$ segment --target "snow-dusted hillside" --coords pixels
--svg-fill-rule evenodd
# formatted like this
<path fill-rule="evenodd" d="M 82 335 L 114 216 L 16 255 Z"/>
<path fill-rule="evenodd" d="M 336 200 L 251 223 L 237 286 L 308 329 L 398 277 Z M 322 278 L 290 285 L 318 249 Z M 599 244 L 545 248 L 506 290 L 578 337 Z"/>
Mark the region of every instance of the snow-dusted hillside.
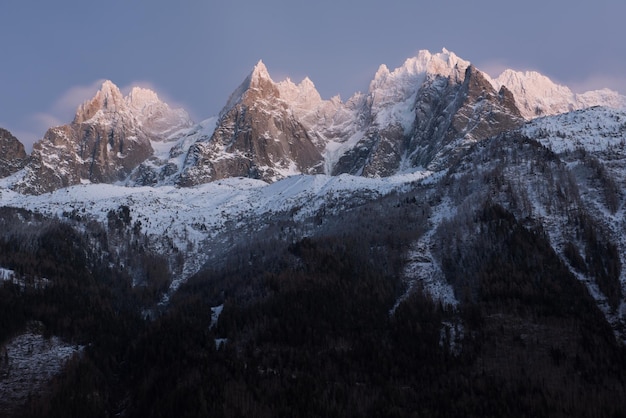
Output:
<path fill-rule="evenodd" d="M 354 176 L 298 175 L 269 185 L 263 181 L 244 178 L 230 178 L 189 188 L 171 186 L 151 187 L 128 187 L 116 185 L 94 184 L 79 185 L 36 196 L 25 195 L 5 189 L 0 192 L 0 205 L 27 209 L 37 213 L 66 219 L 73 213 L 106 224 L 109 211 L 125 206 L 129 207 L 132 224 L 139 222 L 141 234 L 146 234 L 157 251 L 167 252 L 169 246 L 173 245 L 184 253 L 186 264 L 183 274 L 174 280 L 174 288 L 199 269 L 210 255 L 206 251 L 212 241 L 226 232 L 232 233 L 244 228 L 263 228 L 273 213 L 293 212 L 296 207 L 293 217 L 297 220 L 313 216 L 321 206 L 331 200 L 343 202 L 344 207 L 352 206 L 356 197 L 372 200 L 396 190 L 406 188 L 412 182 L 431 177 L 432 173 L 419 171 L 411 174 L 381 179 L 370 179 Z M 337 206 L 335 210 L 339 212 L 343 206 Z"/>

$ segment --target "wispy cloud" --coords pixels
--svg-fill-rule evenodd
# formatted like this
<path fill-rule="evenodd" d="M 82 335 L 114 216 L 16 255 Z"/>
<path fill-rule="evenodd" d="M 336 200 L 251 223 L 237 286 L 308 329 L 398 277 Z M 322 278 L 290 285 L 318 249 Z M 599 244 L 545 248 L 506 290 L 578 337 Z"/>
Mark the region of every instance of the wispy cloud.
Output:
<path fill-rule="evenodd" d="M 21 126 L 10 130 L 24 144 L 27 151 L 30 152 L 34 143 L 41 139 L 46 131 L 50 128 L 70 122 L 73 118 L 77 107 L 85 101 L 94 96 L 102 84 L 103 80 L 98 80 L 86 85 L 72 86 L 67 90 L 56 100 L 51 105 L 48 109 L 26 116 Z"/>
<path fill-rule="evenodd" d="M 489 60 L 482 62 L 476 63 L 476 67 L 481 71 L 486 73 L 493 78 L 497 78 L 504 70 L 512 68 L 503 61 L 499 60 Z"/>
<path fill-rule="evenodd" d="M 76 110 L 79 105 L 93 97 L 100 88 L 104 80 L 100 79 L 93 82 L 88 85 L 81 85 L 71 87 L 65 92 L 54 102 L 49 111 L 50 116 L 67 122 L 69 120 L 74 116 Z"/>

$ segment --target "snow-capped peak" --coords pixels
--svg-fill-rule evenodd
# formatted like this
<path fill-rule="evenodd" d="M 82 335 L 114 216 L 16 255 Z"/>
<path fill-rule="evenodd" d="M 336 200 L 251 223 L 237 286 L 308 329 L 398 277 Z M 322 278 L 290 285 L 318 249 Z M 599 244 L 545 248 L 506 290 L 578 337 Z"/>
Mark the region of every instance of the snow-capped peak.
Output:
<path fill-rule="evenodd" d="M 253 69 L 252 73 L 250 75 L 250 87 L 256 84 L 262 80 L 267 80 L 272 81 L 266 66 L 260 59 Z"/>
<path fill-rule="evenodd" d="M 155 138 L 163 139 L 173 132 L 192 125 L 189 115 L 182 109 L 172 109 L 165 103 L 161 101 L 156 93 L 148 88 L 134 87 L 125 98 L 119 89 L 111 80 L 106 80 L 93 98 L 80 105 L 75 116 L 74 123 L 94 122 L 98 121 L 106 123 L 113 117 L 118 120 L 121 115 L 125 123 L 139 123 L 145 131 Z"/>
<path fill-rule="evenodd" d="M 105 80 L 100 89 L 92 99 L 88 100 L 78 107 L 75 117 L 75 123 L 82 123 L 94 117 L 98 111 L 115 112 L 125 107 L 125 103 L 123 95 L 117 86 L 109 80 Z"/>
<path fill-rule="evenodd" d="M 541 116 L 555 115 L 597 105 L 624 109 L 626 105 L 626 98 L 613 91 L 606 89 L 578 94 L 573 93 L 568 87 L 557 84 L 547 77 L 535 71 L 517 71 L 508 69 L 490 82 L 497 89 L 505 85 L 514 95 L 516 104 L 524 118 L 529 119 Z"/>
<path fill-rule="evenodd" d="M 262 60 L 259 60 L 252 71 L 233 93 L 232 93 L 223 109 L 220 111 L 219 118 L 221 118 L 225 115 L 241 101 L 246 93 L 251 89 L 261 89 L 265 85 L 273 85 L 275 84 L 271 78 L 267 69 Z"/>
<path fill-rule="evenodd" d="M 382 89 L 387 89 L 393 85 L 414 85 L 425 77 L 426 74 L 438 75 L 446 77 L 454 76 L 458 76 L 462 77 L 470 62 L 463 60 L 453 53 L 444 48 L 441 53 L 432 54 L 427 50 L 420 50 L 415 57 L 407 59 L 404 64 L 391 72 L 385 64 L 381 65 L 370 85 L 370 92 Z"/>
<path fill-rule="evenodd" d="M 149 89 L 138 87 L 133 87 L 126 100 L 131 107 L 135 109 L 142 109 L 150 105 L 162 103 L 159 98 L 157 94 L 153 91 Z"/>
<path fill-rule="evenodd" d="M 294 107 L 299 108 L 311 109 L 316 106 L 322 101 L 321 97 L 314 84 L 307 76 L 298 85 L 294 84 L 289 78 L 277 84 L 280 93 L 280 97 Z"/>

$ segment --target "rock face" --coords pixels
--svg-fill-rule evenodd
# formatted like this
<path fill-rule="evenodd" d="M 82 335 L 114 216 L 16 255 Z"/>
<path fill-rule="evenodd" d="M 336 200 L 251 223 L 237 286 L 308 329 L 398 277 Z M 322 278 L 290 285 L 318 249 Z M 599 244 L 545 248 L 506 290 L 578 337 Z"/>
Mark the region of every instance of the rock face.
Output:
<path fill-rule="evenodd" d="M 192 186 L 228 177 L 247 177 L 273 182 L 295 174 L 348 174 L 371 177 L 382 177 L 421 169 L 440 170 L 448 167 L 460 151 L 474 143 L 516 128 L 529 119 L 596 105 L 626 108 L 626 98 L 608 90 L 575 94 L 538 73 L 507 71 L 494 80 L 453 53 L 444 49 L 438 54 L 422 51 L 392 72 L 382 64 L 365 94 L 357 93 L 344 103 L 338 96 L 324 101 L 308 77 L 297 85 L 289 80 L 274 82 L 261 60 L 233 94 L 217 118 L 210 118 L 193 127 L 185 111 L 172 109 L 148 89 L 135 88 L 125 98 L 114 84 L 107 80 L 93 99 L 80 106 L 72 123 L 50 129 L 34 148 L 23 175 L 13 186 L 18 191 L 38 194 L 83 182 L 102 183 L 120 182 L 127 185 L 164 185 Z M 4 173 L 14 172 L 22 164 L 19 156 Z"/>
<path fill-rule="evenodd" d="M 273 82 L 261 61 L 250 75 L 232 95 L 220 116 L 214 134 L 209 138 L 195 143 L 189 150 L 178 184 L 188 186 L 231 176 L 253 177 L 271 182 L 293 174 L 325 173 L 335 175 L 343 173 L 368 176 L 388 176 L 408 169 L 431 164 L 437 157 L 450 152 L 461 140 L 467 143 L 489 137 L 519 125 L 522 119 L 510 92 L 505 87 L 498 92 L 482 74 L 452 53 L 445 50 L 437 55 L 422 50 L 417 57 L 407 60 L 403 66 L 391 72 L 382 65 L 370 85 L 368 95 L 357 94 L 345 103 L 336 97 L 324 102 L 308 77 L 297 85 L 288 80 L 278 83 Z"/>
<path fill-rule="evenodd" d="M 341 156 L 333 169 L 333 174 L 347 173 L 368 176 L 387 176 L 417 167 L 426 167 L 436 169 L 459 148 L 519 126 L 522 120 L 511 93 L 505 88 L 496 91 L 482 73 L 450 52 L 445 50 L 439 54 L 432 55 L 426 51 L 421 51 L 418 57 L 406 61 L 403 66 L 391 72 L 383 65 L 378 71 L 365 100 L 362 118 L 368 121 L 362 132 L 361 138 L 354 147 Z"/>
<path fill-rule="evenodd" d="M 0 128 L 0 177 L 6 177 L 22 169 L 28 161 L 28 157 L 23 144 L 7 130 Z"/>
<path fill-rule="evenodd" d="M 192 124 L 185 112 L 180 110 L 172 110 L 164 103 L 158 100 L 156 94 L 148 90 L 136 88 L 125 98 L 120 91 L 113 83 L 105 80 L 100 91 L 90 100 L 80 106 L 71 124 L 49 129 L 42 140 L 34 144 L 31 160 L 25 170 L 24 178 L 15 185 L 15 190 L 26 193 L 39 194 L 83 182 L 102 183 L 111 183 L 124 180 L 135 168 L 153 154 L 152 141 L 163 141 L 173 131 L 188 127 Z"/>
<path fill-rule="evenodd" d="M 303 85 L 288 92 L 293 93 L 297 90 L 306 94 L 299 97 L 290 96 L 284 97 L 284 89 L 272 81 L 264 64 L 260 61 L 241 86 L 234 92 L 220 115 L 215 131 L 208 141 L 199 141 L 190 148 L 185 161 L 185 167 L 177 183 L 182 186 L 189 186 L 227 177 L 241 176 L 259 179 L 270 182 L 298 173 L 322 173 L 322 161 L 321 148 L 323 144 L 319 137 L 308 131 L 291 107 L 299 101 L 310 105 L 322 101 L 316 91 L 305 81 Z"/>

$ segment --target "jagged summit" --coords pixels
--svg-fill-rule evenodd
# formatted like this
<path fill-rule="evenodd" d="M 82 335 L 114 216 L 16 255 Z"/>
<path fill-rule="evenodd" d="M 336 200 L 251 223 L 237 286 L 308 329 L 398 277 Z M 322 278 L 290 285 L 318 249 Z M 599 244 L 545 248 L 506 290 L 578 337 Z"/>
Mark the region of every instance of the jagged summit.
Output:
<path fill-rule="evenodd" d="M 52 128 L 47 131 L 43 139 L 34 144 L 30 162 L 26 167 L 22 177 L 14 186 L 16 190 L 27 193 L 39 194 L 84 182 L 99 183 L 111 183 L 124 180 L 138 165 L 155 153 L 151 142 L 167 140 L 172 133 L 191 126 L 192 122 L 186 112 L 181 109 L 172 109 L 165 103 L 159 100 L 157 94 L 151 90 L 135 87 L 126 98 L 117 86 L 109 80 L 105 80 L 92 99 L 86 101 L 78 107 L 74 120 L 70 124 Z"/>
<path fill-rule="evenodd" d="M 408 59 L 402 65 L 391 72 L 384 63 L 379 68 L 370 84 L 370 92 L 383 88 L 388 87 L 393 84 L 407 84 L 417 82 L 427 74 L 438 75 L 447 77 L 451 76 L 462 77 L 470 62 L 463 60 L 453 53 L 444 48 L 440 53 L 433 54 L 427 50 L 420 50 L 416 56 Z"/>
<path fill-rule="evenodd" d="M 338 96 L 324 101 L 309 76 L 297 83 L 288 78 L 277 83 L 273 80 L 263 60 L 259 60 L 242 82 L 233 92 L 218 117 L 193 127 L 185 110 L 171 108 L 150 89 L 134 87 L 126 97 L 112 81 L 106 79 L 93 98 L 80 105 L 71 124 L 49 130 L 43 140 L 34 146 L 33 156 L 18 190 L 39 193 L 82 182 L 125 182 L 137 185 L 175 184 L 189 186 L 233 176 L 251 177 L 271 182 L 296 174 L 350 174 L 374 177 L 414 171 L 423 168 L 441 170 L 459 152 L 474 143 L 515 128 L 528 119 L 598 105 L 626 108 L 626 98 L 608 90 L 576 94 L 539 73 L 508 70 L 494 79 L 444 47 L 437 54 L 423 49 L 394 70 L 382 64 L 373 77 L 366 93 L 357 93 L 344 103 Z"/>
<path fill-rule="evenodd" d="M 146 88 L 133 87 L 128 95 L 124 96 L 118 87 L 109 80 L 105 80 L 92 99 L 86 101 L 78 107 L 73 123 L 78 124 L 85 123 L 89 121 L 96 123 L 110 123 L 113 119 L 128 124 L 131 119 L 143 126 L 154 139 L 164 139 L 172 132 L 192 125 L 189 115 L 182 109 L 172 109 L 164 102 L 160 100 L 156 92 Z"/>
<path fill-rule="evenodd" d="M 220 112 L 219 117 L 220 119 L 241 101 L 249 90 L 262 90 L 264 86 L 269 87 L 272 91 L 274 84 L 265 65 L 262 60 L 259 60 L 251 72 L 238 87 L 238 88 L 233 91 L 226 104 Z"/>
<path fill-rule="evenodd" d="M 517 106 L 525 119 L 530 120 L 537 117 L 554 115 L 594 106 L 605 106 L 618 109 L 626 108 L 626 98 L 611 90 L 605 89 L 577 94 L 567 87 L 556 83 L 546 76 L 534 71 L 516 71 L 508 68 L 496 78 L 491 81 L 495 88 L 505 86 L 513 93 Z"/>
<path fill-rule="evenodd" d="M 127 102 L 132 108 L 139 109 L 143 109 L 150 105 L 156 104 L 161 102 L 156 92 L 146 88 L 137 87 L 133 87 L 130 92 L 127 98 Z"/>
<path fill-rule="evenodd" d="M 74 123 L 82 123 L 94 117 L 99 111 L 111 113 L 124 109 L 125 105 L 124 97 L 119 89 L 115 84 L 108 80 L 105 80 L 100 89 L 92 99 L 88 100 L 79 106 L 75 115 Z"/>
<path fill-rule="evenodd" d="M 269 73 L 265 65 L 262 60 L 259 60 L 253 69 L 250 76 L 251 83 L 259 82 L 261 80 L 271 80 Z"/>

